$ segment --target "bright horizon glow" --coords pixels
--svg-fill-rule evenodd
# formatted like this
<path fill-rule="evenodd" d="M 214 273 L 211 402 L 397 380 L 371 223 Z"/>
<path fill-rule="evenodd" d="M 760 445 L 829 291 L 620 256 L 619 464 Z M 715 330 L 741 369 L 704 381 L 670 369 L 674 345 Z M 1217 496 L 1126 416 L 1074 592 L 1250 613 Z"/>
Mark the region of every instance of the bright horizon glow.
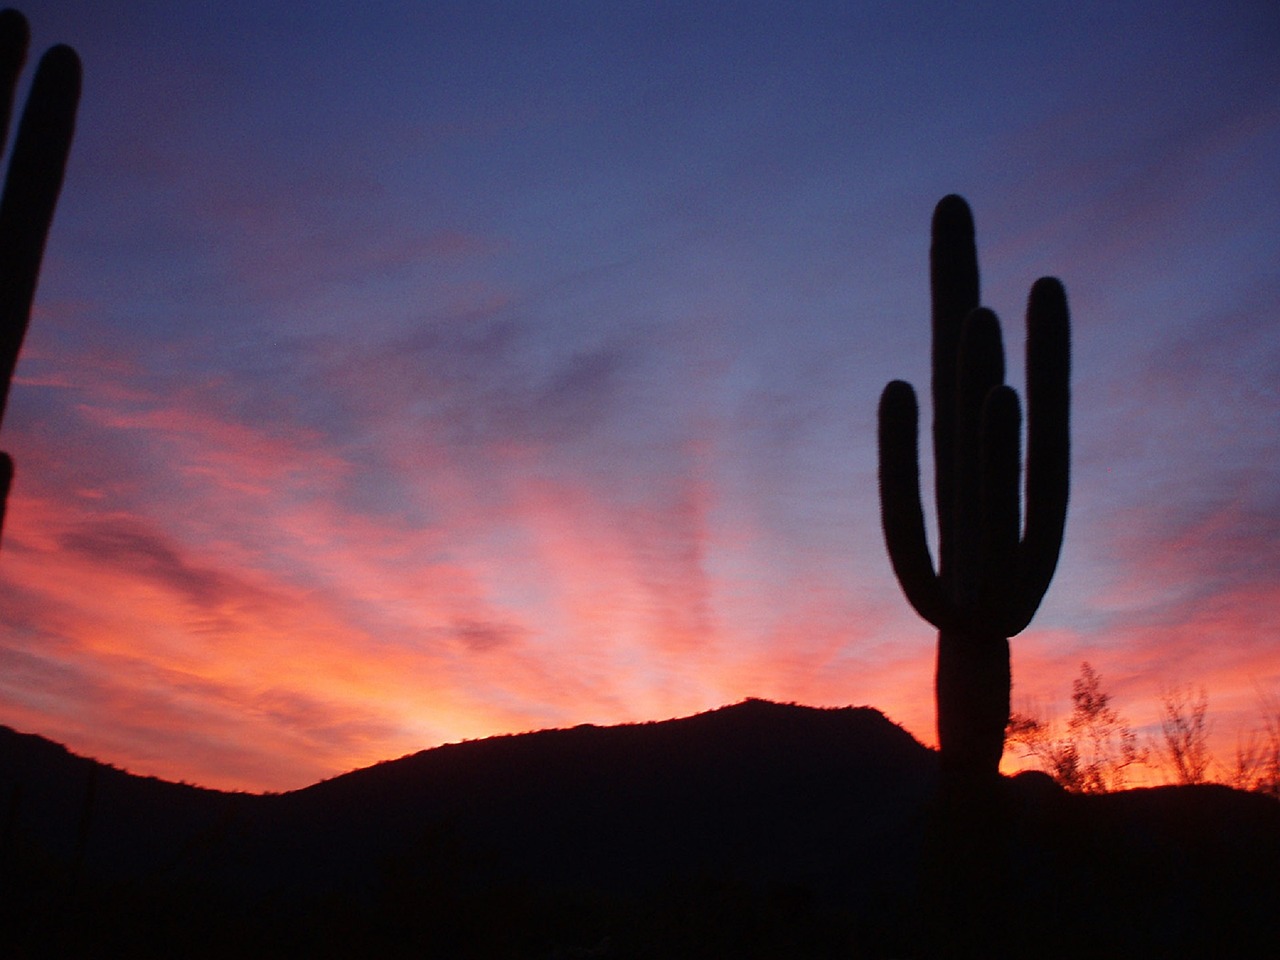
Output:
<path fill-rule="evenodd" d="M 932 745 L 934 634 L 901 597 L 881 541 L 875 480 L 875 409 L 881 387 L 899 377 L 928 392 L 928 225 L 934 202 L 953 191 L 969 199 L 977 224 L 984 301 L 1002 317 L 1011 381 L 1022 392 L 1022 308 L 1032 281 L 1048 273 L 1064 280 L 1073 313 L 1072 491 L 1062 561 L 1037 618 L 1013 643 L 1014 708 L 1032 701 L 1065 720 L 1079 664 L 1087 659 L 1141 738 L 1157 735 L 1160 692 L 1187 685 L 1208 691 L 1214 753 L 1225 764 L 1259 721 L 1259 697 L 1280 695 L 1279 281 L 1275 269 L 1280 110 L 1273 13 L 1172 3 L 1155 24 L 1139 4 L 1017 5 L 1000 16 L 946 4 L 808 5 L 802 15 L 748 2 L 731 14 L 630 5 L 514 11 L 507 4 L 310 6 L 303 12 L 243 4 L 24 3 L 36 50 L 68 41 L 86 65 L 80 122 L 0 443 L 18 465 L 0 553 L 0 722 L 136 772 L 224 788 L 280 791 L 447 742 L 550 727 L 668 719 L 756 697 L 821 706 L 872 705 Z"/>

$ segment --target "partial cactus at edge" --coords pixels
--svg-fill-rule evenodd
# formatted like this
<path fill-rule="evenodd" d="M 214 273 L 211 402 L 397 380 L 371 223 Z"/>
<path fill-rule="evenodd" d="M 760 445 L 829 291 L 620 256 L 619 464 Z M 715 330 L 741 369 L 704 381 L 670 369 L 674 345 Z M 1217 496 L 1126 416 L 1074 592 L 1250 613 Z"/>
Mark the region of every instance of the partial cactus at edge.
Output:
<path fill-rule="evenodd" d="M 17 359 L 25 336 L 45 244 L 64 175 L 74 129 L 81 84 L 81 65 L 76 52 L 66 45 L 56 45 L 41 57 L 16 135 L 0 204 L 0 418 L 2 422 Z M 0 145 L 7 136 L 18 78 L 25 61 L 30 33 L 25 17 L 13 9 L 0 12 Z M 0 532 L 14 469 L 10 456 L 0 451 Z"/>
<path fill-rule="evenodd" d="M 979 307 L 979 278 L 972 216 L 965 200 L 952 194 L 938 203 L 933 216 L 931 253 L 933 429 L 939 552 L 936 572 L 927 542 L 919 485 L 917 405 L 913 388 L 901 380 L 887 384 L 879 406 L 879 480 L 883 531 L 894 572 L 914 610 L 939 630 L 937 686 L 938 732 L 944 769 L 963 777 L 995 776 L 1003 746 L 1010 691 L 1008 638 L 1025 629 L 1043 598 L 1056 567 L 1064 531 L 1069 481 L 1070 334 L 1066 294 L 1058 280 L 1044 277 L 1033 285 L 1027 307 L 1026 391 L 1028 424 L 1024 522 L 1020 500 L 1021 414 L 1018 394 L 1006 384 L 1000 325 L 994 313 Z"/>

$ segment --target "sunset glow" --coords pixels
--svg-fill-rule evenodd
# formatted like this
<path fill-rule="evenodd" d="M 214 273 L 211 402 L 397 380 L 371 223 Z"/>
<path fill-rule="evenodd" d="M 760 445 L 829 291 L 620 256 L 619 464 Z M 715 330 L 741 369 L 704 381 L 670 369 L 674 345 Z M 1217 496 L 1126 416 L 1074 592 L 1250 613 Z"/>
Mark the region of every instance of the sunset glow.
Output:
<path fill-rule="evenodd" d="M 1050 273 L 1066 284 L 1074 321 L 1073 480 L 1062 561 L 1039 615 L 1013 643 L 1014 699 L 1067 715 L 1072 679 L 1087 659 L 1142 737 L 1157 735 L 1160 692 L 1185 684 L 1208 691 L 1213 749 L 1224 764 L 1258 721 L 1260 697 L 1280 695 L 1280 276 L 1275 269 L 1280 151 L 1280 19 L 1264 5 L 1168 4 L 1157 19 L 1133 4 L 1007 5 L 1007 17 L 947 4 L 807 5 L 808 16 L 763 3 L 718 15 L 636 5 L 381 4 L 354 12 L 344 5 L 90 4 L 24 3 L 36 50 L 64 41 L 78 48 L 86 72 L 78 132 L 0 442 L 18 468 L 0 549 L 0 722 L 139 773 L 232 789 L 283 790 L 442 743 L 553 726 L 666 719 L 753 697 L 820 705 L 870 704 L 933 744 L 933 633 L 902 599 L 881 542 L 875 474 L 876 398 L 890 378 L 928 389 L 928 221 L 937 198 L 958 191 L 975 210 L 985 301 L 1003 320 L 1012 383 L 1021 390 L 1022 310 L 1030 283 Z"/>

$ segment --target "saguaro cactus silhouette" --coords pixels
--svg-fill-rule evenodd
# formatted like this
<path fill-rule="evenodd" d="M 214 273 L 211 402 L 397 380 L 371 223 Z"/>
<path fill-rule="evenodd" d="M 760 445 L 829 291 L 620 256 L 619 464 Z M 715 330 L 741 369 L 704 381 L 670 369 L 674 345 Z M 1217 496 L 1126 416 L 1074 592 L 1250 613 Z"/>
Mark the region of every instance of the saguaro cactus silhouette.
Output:
<path fill-rule="evenodd" d="M 68 46 L 56 45 L 41 57 L 16 135 L 0 202 L 0 418 L 2 422 L 18 356 L 29 323 L 31 306 L 49 227 L 63 180 L 80 93 L 81 67 L 77 54 Z M 0 12 L 0 145 L 6 138 L 19 74 L 25 61 L 30 33 L 25 18 L 14 9 Z M 10 456 L 0 451 L 0 532 L 14 469 Z"/>
<path fill-rule="evenodd" d="M 994 782 L 1003 748 L 1010 693 L 1009 639 L 1028 625 L 1054 573 L 1062 541 L 1069 486 L 1069 318 L 1065 292 L 1057 279 L 1041 278 L 1032 287 L 1027 308 L 1027 455 L 1024 526 L 1020 501 L 1021 413 L 1017 393 L 1004 383 L 1004 359 L 1000 327 L 995 313 L 979 307 L 979 278 L 972 216 L 964 199 L 953 195 L 941 199 L 934 212 L 931 249 L 933 429 L 939 561 L 935 572 L 927 541 L 919 488 L 917 406 L 913 388 L 901 380 L 887 384 L 879 405 L 879 478 L 883 530 L 893 569 L 911 605 L 939 631 L 936 680 L 937 720 L 944 784 L 951 789 L 980 788 Z"/>

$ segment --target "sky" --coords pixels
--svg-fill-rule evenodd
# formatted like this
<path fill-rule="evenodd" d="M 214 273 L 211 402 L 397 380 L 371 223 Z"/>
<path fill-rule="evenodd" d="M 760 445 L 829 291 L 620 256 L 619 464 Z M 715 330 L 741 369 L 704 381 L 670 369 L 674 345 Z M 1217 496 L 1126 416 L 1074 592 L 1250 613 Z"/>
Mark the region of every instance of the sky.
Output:
<path fill-rule="evenodd" d="M 79 50 L 86 74 L 78 129 L 0 442 L 18 465 L 0 552 L 0 722 L 139 773 L 227 789 L 284 790 L 446 742 L 552 727 L 667 719 L 754 697 L 824 706 L 872 705 L 932 744 L 934 634 L 901 597 L 881 541 L 876 486 L 875 411 L 881 388 L 897 377 L 928 393 L 928 231 L 933 204 L 952 191 L 969 199 L 977 225 L 983 301 L 1003 318 L 1012 383 L 1022 389 L 1022 310 L 1032 281 L 1051 274 L 1065 282 L 1073 315 L 1072 492 L 1061 564 L 1035 621 L 1013 641 L 1014 704 L 1064 718 L 1081 661 L 1092 663 L 1121 714 L 1145 737 L 1157 733 L 1161 693 L 1203 686 L 1221 761 L 1258 725 L 1261 699 L 1280 696 L 1280 189 L 1280 12 L 1273 3 L 1052 3 L 222 3 L 60 0 L 24 3 L 36 51 L 63 41 Z"/>

